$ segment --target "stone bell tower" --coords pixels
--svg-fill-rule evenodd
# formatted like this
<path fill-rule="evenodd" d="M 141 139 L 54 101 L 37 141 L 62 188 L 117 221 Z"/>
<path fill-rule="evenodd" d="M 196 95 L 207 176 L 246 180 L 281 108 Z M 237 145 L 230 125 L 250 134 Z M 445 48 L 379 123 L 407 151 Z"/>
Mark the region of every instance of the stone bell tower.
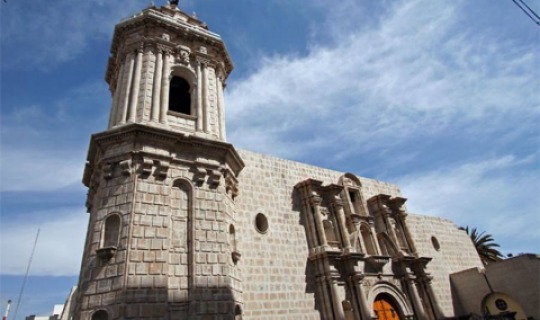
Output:
<path fill-rule="evenodd" d="M 106 75 L 112 97 L 108 130 L 92 135 L 90 143 L 83 182 L 88 188 L 87 206 L 89 222 L 78 288 L 72 313 L 74 319 L 197 319 L 233 319 L 242 308 L 241 279 L 235 266 L 238 255 L 234 248 L 235 198 L 237 194 L 237 176 L 245 165 L 232 145 L 225 142 L 225 129 L 223 91 L 226 79 L 233 67 L 225 46 L 219 35 L 212 33 L 202 21 L 179 10 L 175 0 L 160 8 L 153 5 L 139 13 L 120 22 L 115 29 Z"/>

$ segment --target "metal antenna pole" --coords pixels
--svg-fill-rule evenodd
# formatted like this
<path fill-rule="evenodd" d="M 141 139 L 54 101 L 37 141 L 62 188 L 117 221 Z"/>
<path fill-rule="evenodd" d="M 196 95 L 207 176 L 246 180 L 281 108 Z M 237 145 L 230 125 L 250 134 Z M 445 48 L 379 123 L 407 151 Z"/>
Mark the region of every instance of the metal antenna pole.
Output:
<path fill-rule="evenodd" d="M 39 226 L 37 232 L 32 251 L 30 257 L 27 267 L 25 276 L 22 284 L 14 314 L 13 320 L 15 320 L 17 315 L 20 303 L 24 290 L 25 286 L 28 276 L 30 268 L 35 251 L 40 231 L 40 227 Z"/>
<path fill-rule="evenodd" d="M 3 317 L 2 320 L 7 320 L 9 314 L 10 306 L 12 301 L 10 300 L 8 300 L 7 303 L 5 312 Z"/>

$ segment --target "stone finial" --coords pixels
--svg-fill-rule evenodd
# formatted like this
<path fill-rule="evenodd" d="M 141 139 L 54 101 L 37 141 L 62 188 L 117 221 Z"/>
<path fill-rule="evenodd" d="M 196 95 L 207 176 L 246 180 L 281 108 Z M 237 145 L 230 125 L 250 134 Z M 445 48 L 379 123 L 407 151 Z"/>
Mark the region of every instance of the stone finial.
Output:
<path fill-rule="evenodd" d="M 179 3 L 179 0 L 169 0 L 169 3 L 172 8 L 174 8 L 178 7 Z"/>

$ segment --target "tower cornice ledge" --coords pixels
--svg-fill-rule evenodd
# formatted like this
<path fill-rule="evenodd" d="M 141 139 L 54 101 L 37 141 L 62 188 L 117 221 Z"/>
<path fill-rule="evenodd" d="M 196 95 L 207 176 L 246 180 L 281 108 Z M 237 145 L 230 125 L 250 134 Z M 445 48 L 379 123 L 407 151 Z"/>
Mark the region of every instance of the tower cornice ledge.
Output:
<path fill-rule="evenodd" d="M 83 180 L 84 185 L 88 185 L 88 179 L 92 174 L 93 169 L 101 162 L 109 159 L 118 158 L 121 154 L 143 152 L 147 154 L 154 153 L 147 149 L 148 147 L 166 150 L 172 150 L 166 155 L 155 152 L 157 158 L 167 158 L 174 161 L 176 158 L 176 154 L 182 155 L 182 159 L 185 159 L 185 153 L 189 153 L 193 155 L 192 161 L 195 163 L 203 159 L 216 160 L 226 164 L 236 177 L 245 166 L 243 161 L 232 144 L 220 141 L 207 139 L 193 135 L 178 133 L 163 129 L 135 123 L 91 135 L 89 150 L 87 156 L 87 163 Z M 121 147 L 128 144 L 129 148 Z M 109 152 L 112 148 L 116 152 Z"/>

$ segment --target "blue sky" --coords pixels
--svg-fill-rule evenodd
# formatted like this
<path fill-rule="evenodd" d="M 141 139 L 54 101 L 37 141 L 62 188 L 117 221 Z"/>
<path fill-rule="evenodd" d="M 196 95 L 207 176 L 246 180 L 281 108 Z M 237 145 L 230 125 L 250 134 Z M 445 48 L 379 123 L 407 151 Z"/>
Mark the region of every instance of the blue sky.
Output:
<path fill-rule="evenodd" d="M 235 65 L 225 93 L 228 139 L 235 146 L 399 184 L 407 201 L 409 212 L 445 217 L 461 225 L 475 226 L 492 234 L 505 253 L 540 252 L 540 89 L 540 29 L 509 0 L 445 1 L 416 0 L 400 1 L 319 0 L 305 1 L 295 0 L 237 1 L 181 1 L 181 7 L 188 13 L 194 12 L 225 40 Z M 86 189 L 80 184 L 90 134 L 105 130 L 111 97 L 103 77 L 114 23 L 146 7 L 149 1 L 59 0 L 43 3 L 27 0 L 10 0 L 1 4 L 1 139 L 0 304 L 9 299 L 16 301 L 38 226 L 41 232 L 29 278 L 17 317 L 50 312 L 54 303 L 61 303 L 77 279 L 88 216 L 84 207 Z M 540 1 L 528 0 L 529 5 L 540 13 Z"/>

